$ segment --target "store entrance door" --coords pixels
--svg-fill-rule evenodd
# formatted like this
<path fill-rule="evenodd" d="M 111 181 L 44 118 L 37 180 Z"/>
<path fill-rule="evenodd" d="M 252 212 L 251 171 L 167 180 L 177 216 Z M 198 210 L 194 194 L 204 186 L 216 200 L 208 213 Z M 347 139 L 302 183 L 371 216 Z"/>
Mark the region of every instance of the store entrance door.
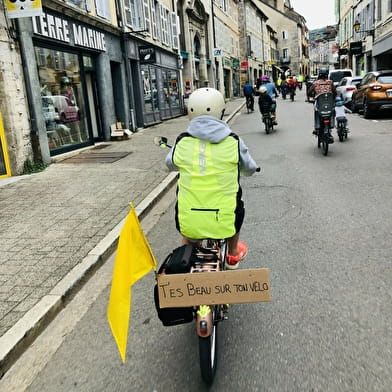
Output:
<path fill-rule="evenodd" d="M 89 110 L 90 108 L 90 116 L 93 136 L 94 140 L 103 140 L 103 133 L 100 126 L 99 115 L 99 111 L 97 114 L 96 108 L 98 107 L 98 103 L 95 85 L 92 72 L 86 72 L 85 75 L 86 84 L 88 100 Z"/>

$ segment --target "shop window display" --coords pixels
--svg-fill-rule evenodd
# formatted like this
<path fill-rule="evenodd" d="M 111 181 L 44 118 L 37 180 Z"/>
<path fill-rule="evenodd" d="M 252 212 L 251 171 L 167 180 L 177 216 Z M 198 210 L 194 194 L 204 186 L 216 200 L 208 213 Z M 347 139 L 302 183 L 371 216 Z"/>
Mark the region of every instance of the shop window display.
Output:
<path fill-rule="evenodd" d="M 51 150 L 65 149 L 69 146 L 80 144 L 89 141 L 89 137 L 85 112 L 85 105 L 81 86 L 79 60 L 76 54 L 45 48 L 35 47 L 38 68 L 38 72 L 41 89 L 41 94 L 42 104 L 48 138 L 49 146 Z"/>
<path fill-rule="evenodd" d="M 178 108 L 180 105 L 178 85 L 178 73 L 175 71 L 167 70 L 163 70 L 163 78 L 165 98 L 165 106 L 172 108 Z"/>
<path fill-rule="evenodd" d="M 148 112 L 152 112 L 159 111 L 158 100 L 158 96 L 156 75 L 156 71 L 154 67 L 146 65 L 141 65 L 141 72 L 142 76 L 144 97 L 145 111 Z"/>

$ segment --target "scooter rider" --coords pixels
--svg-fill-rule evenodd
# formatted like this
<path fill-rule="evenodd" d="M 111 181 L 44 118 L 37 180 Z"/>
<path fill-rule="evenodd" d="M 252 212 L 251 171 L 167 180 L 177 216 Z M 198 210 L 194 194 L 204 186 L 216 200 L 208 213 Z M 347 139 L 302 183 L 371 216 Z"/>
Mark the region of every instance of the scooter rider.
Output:
<path fill-rule="evenodd" d="M 308 93 L 309 96 L 313 94 L 315 98 L 314 111 L 314 128 L 313 134 L 317 135 L 320 128 L 320 118 L 318 114 L 317 107 L 317 98 L 320 94 L 327 93 L 332 93 L 335 100 L 337 94 L 336 89 L 332 80 L 328 80 L 329 69 L 325 67 L 321 67 L 319 71 L 318 78 L 311 86 Z M 333 115 L 332 120 L 331 128 L 335 127 L 334 126 L 334 117 Z M 331 142 L 333 142 L 333 137 L 334 136 L 330 135 Z"/>
<path fill-rule="evenodd" d="M 267 75 L 263 75 L 262 78 L 263 86 L 267 89 L 267 93 L 271 98 L 274 104 L 272 114 L 274 118 L 274 125 L 277 125 L 276 106 L 276 99 L 279 95 L 274 83 L 270 81 L 270 77 Z"/>

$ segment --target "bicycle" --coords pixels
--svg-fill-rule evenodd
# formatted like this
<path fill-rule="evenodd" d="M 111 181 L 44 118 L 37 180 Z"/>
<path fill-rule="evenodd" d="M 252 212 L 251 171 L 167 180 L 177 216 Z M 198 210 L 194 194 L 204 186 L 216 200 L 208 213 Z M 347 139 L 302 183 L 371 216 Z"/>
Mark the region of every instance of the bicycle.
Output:
<path fill-rule="evenodd" d="M 168 308 L 162 308 L 159 300 L 158 289 L 156 285 L 154 294 L 159 317 L 165 326 L 176 325 L 196 320 L 196 330 L 198 337 L 199 361 L 201 376 L 204 382 L 208 385 L 212 385 L 216 372 L 218 359 L 217 355 L 218 349 L 218 324 L 228 319 L 228 314 L 229 304 L 200 305 L 188 307 Z M 185 246 L 188 248 L 175 260 L 180 261 L 181 268 L 188 266 L 187 273 L 194 274 L 208 273 L 209 275 L 215 272 L 221 272 L 226 270 L 226 262 L 228 251 L 228 239 L 209 239 L 189 240 L 190 244 Z M 163 137 L 154 137 L 154 143 L 162 147 L 171 147 L 167 142 L 167 138 Z M 168 256 L 159 269 L 158 274 L 170 273 L 167 268 L 167 261 L 173 253 Z M 260 167 L 255 170 L 260 173 Z M 183 270 L 177 273 L 184 273 Z"/>
<path fill-rule="evenodd" d="M 218 327 L 218 323 L 228 319 L 228 314 L 229 304 L 221 304 L 219 305 L 201 305 L 195 308 L 195 315 L 199 346 L 199 359 L 201 376 L 206 384 L 211 385 L 213 382 L 217 366 Z M 228 246 L 226 240 L 220 240 L 206 239 L 202 244 L 204 249 L 211 249 L 211 255 L 197 253 L 198 257 L 202 258 L 205 262 L 196 263 L 191 269 L 191 273 L 222 271 L 226 270 L 226 259 Z"/>
<path fill-rule="evenodd" d="M 273 131 L 273 119 L 272 117 L 271 112 L 263 112 L 262 115 L 262 120 L 265 126 L 265 130 L 266 134 L 268 134 Z"/>
<path fill-rule="evenodd" d="M 347 128 L 346 127 L 346 123 L 345 119 L 342 119 L 338 117 L 337 120 L 337 132 L 339 139 L 340 142 L 343 142 L 345 138 L 346 140 L 348 136 Z"/>
<path fill-rule="evenodd" d="M 252 108 L 253 104 L 252 106 L 252 101 L 253 97 L 248 95 L 247 97 L 246 95 L 246 104 L 247 112 L 248 114 L 254 110 Z"/>

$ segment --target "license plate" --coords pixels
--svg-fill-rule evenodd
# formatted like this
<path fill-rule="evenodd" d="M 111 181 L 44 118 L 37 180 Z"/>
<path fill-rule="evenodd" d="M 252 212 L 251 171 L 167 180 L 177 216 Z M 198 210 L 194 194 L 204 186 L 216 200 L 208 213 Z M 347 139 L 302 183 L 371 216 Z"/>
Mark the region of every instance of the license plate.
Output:
<path fill-rule="evenodd" d="M 392 97 L 392 89 L 388 89 L 387 91 L 386 89 L 387 95 L 388 97 Z"/>

